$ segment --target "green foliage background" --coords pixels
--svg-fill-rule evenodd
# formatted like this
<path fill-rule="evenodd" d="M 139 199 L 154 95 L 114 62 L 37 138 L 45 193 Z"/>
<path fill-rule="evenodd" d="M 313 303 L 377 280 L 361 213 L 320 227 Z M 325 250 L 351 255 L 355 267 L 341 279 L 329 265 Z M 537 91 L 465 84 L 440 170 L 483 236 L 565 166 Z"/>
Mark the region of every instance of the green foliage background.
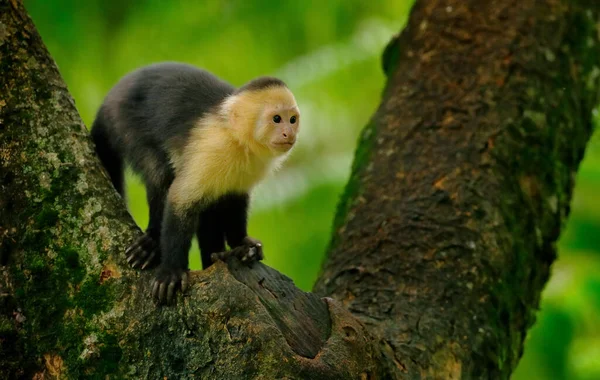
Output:
<path fill-rule="evenodd" d="M 86 125 L 91 125 L 95 113 L 107 91 L 128 71 L 152 62 L 170 60 L 189 62 L 205 68 L 238 86 L 255 76 L 267 74 L 282 77 L 295 93 L 303 113 L 303 125 L 298 147 L 284 169 L 255 191 L 249 232 L 263 241 L 268 264 L 288 275 L 303 289 L 309 291 L 317 275 L 328 240 L 337 200 L 347 179 L 358 134 L 376 109 L 384 83 L 379 57 L 385 45 L 405 24 L 412 0 L 344 0 L 275 2 L 270 0 L 176 1 L 152 0 L 25 0 L 26 5 L 68 85 Z M 600 379 L 600 216 L 600 136 L 595 136 L 579 172 L 571 216 L 559 244 L 559 259 L 554 266 L 552 278 L 545 291 L 537 324 L 530 332 L 524 357 L 513 379 Z M 129 207 L 139 226 L 146 227 L 147 211 L 143 186 L 129 175 Z M 195 245 L 191 256 L 192 268 L 200 269 L 199 254 Z"/>

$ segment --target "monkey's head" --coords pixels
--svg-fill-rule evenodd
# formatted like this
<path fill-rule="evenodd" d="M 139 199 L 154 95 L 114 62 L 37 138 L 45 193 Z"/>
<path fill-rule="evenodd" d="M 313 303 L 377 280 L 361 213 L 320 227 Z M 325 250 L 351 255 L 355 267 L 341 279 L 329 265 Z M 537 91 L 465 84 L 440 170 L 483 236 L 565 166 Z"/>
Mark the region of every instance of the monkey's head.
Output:
<path fill-rule="evenodd" d="M 262 154 L 279 156 L 289 152 L 295 143 L 300 124 L 300 112 L 293 94 L 281 80 L 270 77 L 261 77 L 250 82 L 238 90 L 233 96 L 235 100 L 230 109 L 230 119 L 234 128 L 238 130 L 243 137 L 241 141 L 246 141 L 252 149 Z"/>

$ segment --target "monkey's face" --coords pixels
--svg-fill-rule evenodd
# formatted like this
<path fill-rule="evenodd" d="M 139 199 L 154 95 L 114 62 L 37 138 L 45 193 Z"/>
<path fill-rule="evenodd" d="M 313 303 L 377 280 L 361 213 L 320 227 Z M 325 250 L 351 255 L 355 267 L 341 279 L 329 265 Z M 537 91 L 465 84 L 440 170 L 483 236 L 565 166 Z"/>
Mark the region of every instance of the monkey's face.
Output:
<path fill-rule="evenodd" d="M 284 103 L 266 107 L 263 113 L 257 132 L 257 139 L 263 144 L 269 147 L 272 152 L 277 155 L 286 153 L 294 146 L 299 128 L 300 122 L 300 113 L 298 108 L 295 103 Z"/>
<path fill-rule="evenodd" d="M 290 90 L 285 87 L 271 87 L 260 90 L 243 92 L 237 95 L 225 106 L 229 111 L 230 124 L 238 131 L 240 140 L 246 143 L 259 154 L 280 156 L 290 151 L 295 144 L 300 124 L 300 112 L 294 97 Z"/>

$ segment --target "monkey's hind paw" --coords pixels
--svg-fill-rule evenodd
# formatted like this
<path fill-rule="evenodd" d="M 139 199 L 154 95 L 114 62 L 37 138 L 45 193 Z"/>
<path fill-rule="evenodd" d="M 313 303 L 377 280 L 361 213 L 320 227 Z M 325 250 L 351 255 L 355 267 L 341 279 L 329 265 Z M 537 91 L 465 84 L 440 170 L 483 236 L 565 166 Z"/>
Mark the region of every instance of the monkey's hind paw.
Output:
<path fill-rule="evenodd" d="M 127 262 L 134 268 L 149 269 L 155 267 L 160 261 L 160 253 L 158 244 L 155 241 L 148 233 L 145 233 L 140 237 L 126 250 Z"/>
<path fill-rule="evenodd" d="M 250 237 L 245 237 L 241 245 L 234 248 L 228 251 L 220 252 L 216 253 L 212 253 L 211 258 L 213 262 L 220 260 L 225 261 L 229 258 L 233 256 L 238 258 L 243 262 L 247 263 L 251 263 L 255 261 L 259 261 L 264 259 L 262 247 L 262 243 L 258 240 Z"/>
<path fill-rule="evenodd" d="M 160 268 L 157 273 L 155 279 L 153 280 L 151 294 L 153 298 L 160 304 L 166 304 L 170 305 L 174 304 L 175 296 L 178 290 L 185 292 L 189 283 L 189 270 Z"/>
<path fill-rule="evenodd" d="M 259 240 L 246 236 L 243 241 L 244 253 L 240 258 L 242 262 L 246 262 L 259 261 L 264 259 L 262 244 Z"/>

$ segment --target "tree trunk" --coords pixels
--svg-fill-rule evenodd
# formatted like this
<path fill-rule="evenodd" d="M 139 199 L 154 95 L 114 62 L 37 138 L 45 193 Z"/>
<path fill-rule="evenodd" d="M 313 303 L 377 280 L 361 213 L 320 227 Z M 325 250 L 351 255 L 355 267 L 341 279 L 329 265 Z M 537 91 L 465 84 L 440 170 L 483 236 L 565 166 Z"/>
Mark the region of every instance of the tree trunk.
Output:
<path fill-rule="evenodd" d="M 542 290 L 556 255 L 555 244 L 568 212 L 575 173 L 592 130 L 592 108 L 597 105 L 600 74 L 599 3 L 592 1 L 522 0 L 516 1 L 434 0 L 416 2 L 405 32 L 389 44 L 383 59 L 388 81 L 382 105 L 363 132 L 350 179 L 337 213 L 331 246 L 315 293 L 335 298 L 360 319 L 377 338 L 388 371 L 413 377 L 458 378 L 508 378 L 521 356 L 526 331 L 534 322 Z"/>
<path fill-rule="evenodd" d="M 547 278 L 560 226 L 567 214 L 574 174 L 591 131 L 591 110 L 598 100 L 598 8 L 593 1 L 541 0 L 499 1 L 484 5 L 478 1 L 418 0 L 405 31 L 388 46 L 383 59 L 388 81 L 382 105 L 362 134 L 350 180 L 336 218 L 333 240 L 314 293 L 300 292 L 289 279 L 261 263 L 249 268 L 233 259 L 193 273 L 191 290 L 173 307 L 156 307 L 148 297 L 152 274 L 128 269 L 122 252 L 139 232 L 94 155 L 89 137 L 54 63 L 20 1 L 0 0 L 0 261 L 0 378 L 86 377 L 145 378 L 297 378 L 332 379 L 426 377 L 507 378 L 519 359 L 526 330 L 532 324 L 540 292 Z"/>

